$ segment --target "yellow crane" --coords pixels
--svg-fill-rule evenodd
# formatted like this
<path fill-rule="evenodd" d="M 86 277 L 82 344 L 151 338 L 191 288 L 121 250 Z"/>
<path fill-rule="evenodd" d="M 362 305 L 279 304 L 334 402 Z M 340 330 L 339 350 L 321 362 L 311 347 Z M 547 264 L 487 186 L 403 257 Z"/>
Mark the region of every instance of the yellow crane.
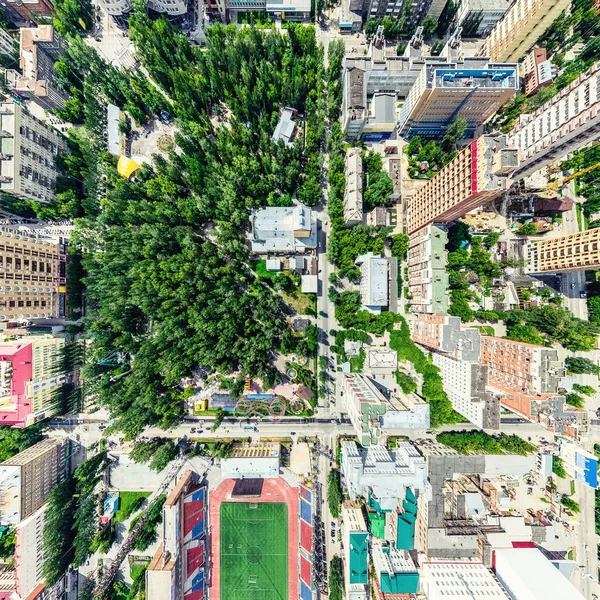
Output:
<path fill-rule="evenodd" d="M 600 162 L 599 162 L 591 166 L 581 170 L 560 180 L 550 182 L 546 187 L 546 190 L 550 190 L 559 188 L 562 185 L 584 174 L 594 170 L 600 167 Z"/>

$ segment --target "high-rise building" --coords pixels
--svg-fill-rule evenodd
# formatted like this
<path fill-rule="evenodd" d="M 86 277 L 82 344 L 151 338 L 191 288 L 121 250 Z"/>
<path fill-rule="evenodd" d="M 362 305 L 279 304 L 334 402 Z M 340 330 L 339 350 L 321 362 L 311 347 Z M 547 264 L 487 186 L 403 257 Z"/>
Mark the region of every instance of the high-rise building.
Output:
<path fill-rule="evenodd" d="M 344 569 L 346 600 L 368 600 L 369 566 L 368 544 L 369 534 L 360 504 L 346 501 L 342 504 L 342 527 L 344 554 Z"/>
<path fill-rule="evenodd" d="M 386 412 L 386 401 L 383 395 L 371 380 L 362 374 L 343 374 L 341 381 L 341 389 L 342 401 L 347 410 L 350 419 L 357 433 L 359 442 L 364 448 L 373 444 L 378 445 L 381 435 L 381 426 L 378 418 Z"/>
<path fill-rule="evenodd" d="M 55 439 L 45 439 L 0 464 L 0 522 L 4 525 L 16 524 L 30 516 L 42 506 L 53 488 L 65 478 L 68 469 L 67 460 L 68 440 L 62 442 Z"/>
<path fill-rule="evenodd" d="M 595 270 L 600 268 L 600 230 L 595 228 L 558 237 L 550 238 L 529 242 L 527 246 L 528 265 L 527 270 L 531 273 L 563 272 L 583 270 Z"/>
<path fill-rule="evenodd" d="M 30 593 L 43 582 L 43 571 L 45 552 L 43 540 L 43 535 L 47 505 L 43 506 L 27 518 L 17 524 L 15 529 L 16 537 L 15 554 L 15 569 L 16 581 L 15 590 L 20 598 L 28 598 Z"/>
<path fill-rule="evenodd" d="M 344 193 L 343 210 L 344 221 L 346 225 L 354 225 L 362 223 L 363 215 L 363 175 L 362 152 L 362 148 L 349 148 L 346 153 L 345 166 L 345 178 L 346 180 Z"/>
<path fill-rule="evenodd" d="M 534 112 L 520 115 L 518 124 L 507 134 L 508 144 L 520 150 L 520 163 L 514 177 L 527 177 L 556 159 L 600 137 L 600 61 L 599 61 Z"/>
<path fill-rule="evenodd" d="M 373 572 L 374 576 L 372 580 L 374 595 L 374 600 L 386 600 L 401 595 L 415 594 L 419 588 L 419 572 L 408 552 L 384 545 L 379 539 L 372 546 Z"/>
<path fill-rule="evenodd" d="M 442 65 L 426 64 L 421 70 L 401 109 L 397 128 L 399 135 L 408 139 L 418 135 L 427 138 L 439 138 L 444 135 L 449 125 L 457 118 L 464 118 L 467 122 L 466 133 L 471 134 L 496 113 L 501 106 L 519 92 L 520 86 L 517 64 L 495 64 L 484 58 L 465 58 L 463 63 Z"/>
<path fill-rule="evenodd" d="M 418 314 L 417 319 L 410 321 L 411 335 L 414 342 L 429 349 L 442 352 L 462 361 L 475 361 L 479 359 L 480 351 L 480 332 L 474 328 L 461 328 L 461 318 L 447 315 Z"/>
<path fill-rule="evenodd" d="M 530 394 L 556 394 L 561 379 L 564 375 L 564 364 L 558 360 L 557 350 L 492 336 L 481 336 L 481 362 L 488 366 L 489 382 L 499 388 L 514 392 L 524 392 Z"/>
<path fill-rule="evenodd" d="M 446 314 L 449 306 L 447 291 L 449 284 L 447 265 L 447 253 L 445 247 L 447 240 L 447 231 L 443 225 L 429 225 L 410 236 L 408 252 L 408 282 L 410 295 L 408 302 L 413 313 L 421 313 Z"/>
<path fill-rule="evenodd" d="M 481 51 L 481 55 L 490 57 L 492 61 L 507 61 L 516 62 L 521 60 L 544 32 L 560 14 L 570 6 L 570 0 L 516 0 L 508 9 L 503 17 L 494 26 Z"/>
<path fill-rule="evenodd" d="M 55 162 L 57 153 L 68 150 L 66 140 L 54 129 L 46 125 L 29 113 L 20 105 L 10 101 L 0 103 L 0 190 L 20 197 L 42 202 L 49 202 L 54 199 L 56 180 L 59 172 Z"/>
<path fill-rule="evenodd" d="M 504 136 L 482 136 L 461 150 L 454 159 L 411 197 L 408 213 L 408 234 L 416 232 L 434 222 L 450 222 L 464 215 L 468 212 L 501 196 L 511 185 L 510 175 L 518 165 L 518 150 L 508 147 Z"/>
<path fill-rule="evenodd" d="M 42 318 L 55 318 L 65 315 L 66 275 L 66 247 L 65 242 L 27 234 L 7 228 L 0 228 L 0 321 L 21 321 Z"/>
<path fill-rule="evenodd" d="M 52 25 L 41 25 L 35 28 L 22 28 L 20 35 L 20 65 L 22 76 L 17 80 L 15 88 L 21 97 L 33 99 L 47 110 L 51 111 L 64 108 L 64 102 L 70 98 L 70 94 L 58 82 L 58 75 L 54 67 L 56 61 L 65 54 L 66 44 L 62 37 L 57 33 Z"/>
<path fill-rule="evenodd" d="M 26 427 L 55 413 L 57 409 L 55 395 L 65 381 L 65 374 L 60 372 L 61 350 L 64 346 L 64 338 L 49 336 L 24 337 L 18 340 L 0 343 L 0 424 L 18 427 Z"/>
<path fill-rule="evenodd" d="M 448 396 L 454 409 L 474 424 L 485 429 L 498 430 L 500 426 L 500 407 L 499 396 L 488 390 L 488 367 L 476 361 L 470 361 L 459 360 L 438 352 L 432 352 L 433 365 L 439 368 L 444 385 L 444 390 Z"/>
<path fill-rule="evenodd" d="M 479 37 L 488 35 L 495 25 L 504 15 L 510 4 L 510 0 L 463 0 L 460 4 L 455 18 L 460 27 L 463 29 L 462 34 L 465 38 L 474 37 Z"/>

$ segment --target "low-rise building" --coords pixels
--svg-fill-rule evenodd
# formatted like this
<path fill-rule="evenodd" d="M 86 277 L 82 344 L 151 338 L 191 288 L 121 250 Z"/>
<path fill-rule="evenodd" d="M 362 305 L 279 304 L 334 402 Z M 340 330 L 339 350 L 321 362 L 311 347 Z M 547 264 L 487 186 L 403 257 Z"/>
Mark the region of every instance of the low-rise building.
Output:
<path fill-rule="evenodd" d="M 487 598 L 501 600 L 510 600 L 510 596 L 494 576 L 491 570 L 480 562 L 470 561 L 445 561 L 426 561 L 421 564 L 422 586 L 428 600 L 452 600 L 466 597 L 477 598 Z"/>
<path fill-rule="evenodd" d="M 379 314 L 383 308 L 387 308 L 389 303 L 389 262 L 387 258 L 370 252 L 357 258 L 356 264 L 360 266 L 361 273 L 360 290 L 362 304 L 361 308 L 375 314 Z"/>
<path fill-rule="evenodd" d="M 526 56 L 522 64 L 523 79 L 525 88 L 525 95 L 530 96 L 536 93 L 542 88 L 551 84 L 553 77 L 551 61 L 547 59 L 547 53 L 545 48 L 533 48 Z"/>
<path fill-rule="evenodd" d="M 476 328 L 462 328 L 461 318 L 446 315 L 420 314 L 410 322 L 411 336 L 414 342 L 430 350 L 436 350 L 463 361 L 477 361 L 480 355 L 481 343 L 481 334 Z"/>
<path fill-rule="evenodd" d="M 236 443 L 231 453 L 228 457 L 221 460 L 221 479 L 270 478 L 275 478 L 279 477 L 280 451 L 279 444 L 275 443 Z"/>
<path fill-rule="evenodd" d="M 368 600 L 369 596 L 368 590 L 369 578 L 369 560 L 368 545 L 369 534 L 363 514 L 361 505 L 346 501 L 342 504 L 342 517 L 343 525 L 342 529 L 344 552 L 344 572 L 346 600 Z"/>
<path fill-rule="evenodd" d="M 386 401 L 383 395 L 370 379 L 359 373 L 342 374 L 340 385 L 342 400 L 344 406 L 359 438 L 359 442 L 365 447 L 378 444 L 381 436 L 381 425 L 379 419 L 386 411 Z"/>
<path fill-rule="evenodd" d="M 277 123 L 275 130 L 272 137 L 272 141 L 275 143 L 282 141 L 288 147 L 293 145 L 298 127 L 295 120 L 298 114 L 298 110 L 288 107 L 286 107 L 282 112 Z"/>
<path fill-rule="evenodd" d="M 163 513 L 162 538 L 145 574 L 146 594 L 147 600 L 197 600 L 206 597 L 207 589 L 206 571 L 208 564 L 208 549 L 206 545 L 207 521 L 207 488 L 199 484 L 198 474 L 190 470 L 184 472 L 163 505 Z"/>
<path fill-rule="evenodd" d="M 22 28 L 20 42 L 20 65 L 22 77 L 18 79 L 15 86 L 20 96 L 33 99 L 47 110 L 63 109 L 66 100 L 70 99 L 70 94 L 58 82 L 58 75 L 53 64 L 66 52 L 66 44 L 62 38 L 55 30 L 52 25 L 40 25 L 34 28 Z"/>
<path fill-rule="evenodd" d="M 292 207 L 267 207 L 252 211 L 251 216 L 252 233 L 251 242 L 252 252 L 258 254 L 281 253 L 289 254 L 309 252 L 317 246 L 317 222 L 316 213 L 306 206 L 294 206 Z"/>
<path fill-rule="evenodd" d="M 363 179 L 362 148 L 349 148 L 346 153 L 345 164 L 345 185 L 343 205 L 343 211 L 344 221 L 346 225 L 354 225 L 362 223 L 363 217 Z"/>
<path fill-rule="evenodd" d="M 450 304 L 447 292 L 449 285 L 449 278 L 447 268 L 447 252 L 445 248 L 447 241 L 447 230 L 444 225 L 432 224 L 411 235 L 409 240 L 408 257 L 408 277 L 409 295 L 408 302 L 413 313 L 430 313 L 438 315 L 446 315 Z"/>
<path fill-rule="evenodd" d="M 465 0 L 459 5 L 456 17 L 456 21 L 462 29 L 462 34 L 464 38 L 475 37 L 480 37 L 488 35 L 495 25 L 504 15 L 510 4 L 510 0 Z"/>
<path fill-rule="evenodd" d="M 0 343 L 0 424 L 23 428 L 55 414 L 58 409 L 56 395 L 65 381 L 67 374 L 61 372 L 60 365 L 62 358 L 61 351 L 64 347 L 65 338 L 49 336 L 27 336 L 17 340 Z"/>
<path fill-rule="evenodd" d="M 420 493 L 424 493 L 427 485 L 427 467 L 425 459 L 414 445 L 409 442 L 399 442 L 396 449 L 390 451 L 383 446 L 370 446 L 367 451 L 359 450 L 355 442 L 346 441 L 341 443 L 341 451 L 342 479 L 351 500 L 363 497 L 369 497 L 371 503 L 375 503 L 380 511 L 393 511 L 406 496 L 408 488 Z"/>
<path fill-rule="evenodd" d="M 30 447 L 0 464 L 0 521 L 1 525 L 14 525 L 25 519 L 42 507 L 53 488 L 65 478 L 68 470 L 67 455 L 69 441 L 62 442 L 55 439 L 45 439 Z"/>
<path fill-rule="evenodd" d="M 366 373 L 377 374 L 394 374 L 398 367 L 398 363 L 397 352 L 386 346 L 367 346 L 364 366 L 363 368 Z"/>
<path fill-rule="evenodd" d="M 400 594 L 413 594 L 419 591 L 419 574 L 416 566 L 408 553 L 385 544 L 377 542 L 372 544 L 373 582 L 376 600 L 383 600 L 392 599 Z"/>

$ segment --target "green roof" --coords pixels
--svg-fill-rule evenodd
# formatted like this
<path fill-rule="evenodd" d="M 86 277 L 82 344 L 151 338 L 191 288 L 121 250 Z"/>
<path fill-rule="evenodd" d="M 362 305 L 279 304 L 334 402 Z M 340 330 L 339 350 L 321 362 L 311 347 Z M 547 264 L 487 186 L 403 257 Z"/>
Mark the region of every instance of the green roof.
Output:
<path fill-rule="evenodd" d="M 398 527 L 396 545 L 397 549 L 412 550 L 415 546 L 415 526 L 417 511 L 417 501 L 411 488 L 407 488 L 405 497 L 402 503 L 403 513 L 398 515 Z"/>
<path fill-rule="evenodd" d="M 370 531 L 373 536 L 381 539 L 385 539 L 385 515 L 382 513 L 369 512 L 368 514 L 370 525 Z"/>
<path fill-rule="evenodd" d="M 349 541 L 350 545 L 349 552 L 349 583 L 354 584 L 368 584 L 368 533 L 355 533 L 351 532 L 349 536 Z"/>
<path fill-rule="evenodd" d="M 387 573 L 383 573 L 380 577 L 380 588 L 383 593 L 394 594 L 403 594 L 416 593 L 419 588 L 419 573 L 397 573 L 391 576 Z"/>

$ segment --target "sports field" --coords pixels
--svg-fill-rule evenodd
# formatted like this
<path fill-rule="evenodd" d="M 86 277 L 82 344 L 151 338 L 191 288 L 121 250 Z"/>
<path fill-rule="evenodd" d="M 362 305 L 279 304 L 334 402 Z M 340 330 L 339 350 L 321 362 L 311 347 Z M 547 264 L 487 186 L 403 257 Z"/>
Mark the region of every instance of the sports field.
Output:
<path fill-rule="evenodd" d="M 223 502 L 220 508 L 220 600 L 288 600 L 288 506 L 284 503 Z"/>

